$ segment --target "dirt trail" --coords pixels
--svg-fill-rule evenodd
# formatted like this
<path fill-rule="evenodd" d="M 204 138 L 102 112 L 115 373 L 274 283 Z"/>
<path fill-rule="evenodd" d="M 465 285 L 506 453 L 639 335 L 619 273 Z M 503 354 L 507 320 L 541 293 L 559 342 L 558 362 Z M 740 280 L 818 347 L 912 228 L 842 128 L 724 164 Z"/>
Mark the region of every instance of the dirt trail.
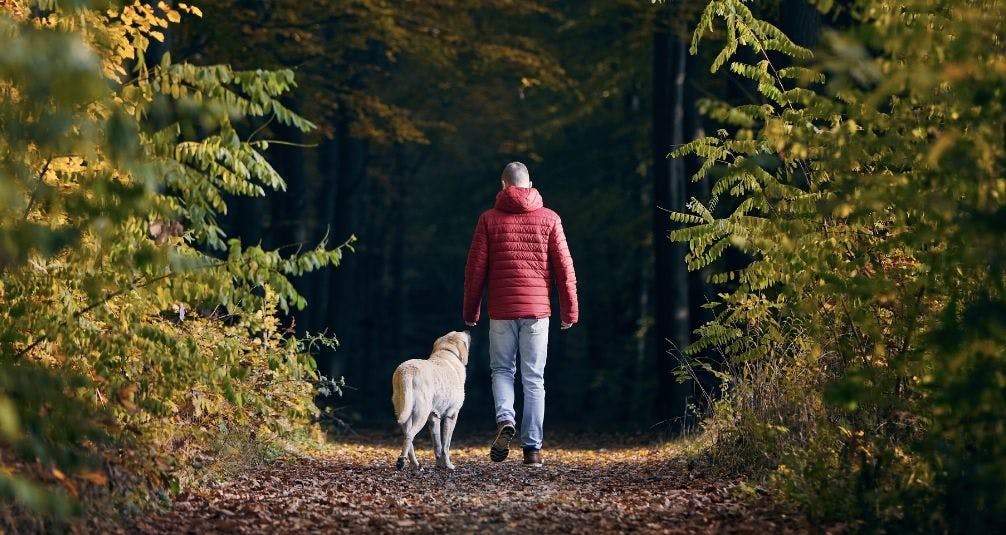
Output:
<path fill-rule="evenodd" d="M 333 445 L 320 455 L 300 460 L 274 462 L 233 480 L 179 496 L 171 512 L 143 519 L 129 530 L 149 533 L 260 533 L 271 532 L 362 533 L 606 533 L 613 532 L 680 533 L 768 533 L 817 531 L 801 516 L 787 513 L 763 498 L 743 498 L 736 481 L 705 476 L 675 457 L 673 446 L 627 445 L 625 437 L 589 441 L 562 436 L 547 443 L 545 467 L 528 468 L 521 465 L 519 447 L 501 464 L 490 463 L 486 441 L 462 440 L 451 455 L 457 469 L 451 472 L 434 468 L 428 437 L 416 442 L 422 471 L 395 471 L 393 465 L 398 453 L 397 439 L 391 433 L 353 438 Z"/>

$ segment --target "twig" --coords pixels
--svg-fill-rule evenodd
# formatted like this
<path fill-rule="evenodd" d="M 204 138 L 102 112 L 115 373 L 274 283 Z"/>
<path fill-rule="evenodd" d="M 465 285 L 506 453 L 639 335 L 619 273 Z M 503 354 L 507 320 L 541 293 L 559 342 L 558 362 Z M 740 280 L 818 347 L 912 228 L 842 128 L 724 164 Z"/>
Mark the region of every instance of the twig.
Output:
<path fill-rule="evenodd" d="M 864 363 L 868 364 L 865 353 L 867 349 L 865 339 L 857 327 L 852 317 L 846 302 L 842 299 L 842 309 L 846 316 L 850 328 L 860 347 L 860 351 L 863 355 Z"/>
<path fill-rule="evenodd" d="M 250 143 L 254 138 L 258 134 L 276 119 L 276 115 L 274 112 L 267 121 L 266 121 L 255 130 L 251 133 L 245 143 Z"/>
<path fill-rule="evenodd" d="M 909 347 L 913 332 L 914 332 L 917 321 L 918 313 L 918 309 L 926 289 L 925 285 L 921 286 L 916 294 L 911 316 L 909 318 L 909 324 L 902 346 L 899 351 L 899 357 L 905 353 Z"/>
<path fill-rule="evenodd" d="M 267 143 L 271 145 L 278 145 L 298 147 L 305 148 L 316 148 L 320 145 L 318 143 L 306 144 L 280 140 L 261 140 L 261 142 Z"/>
<path fill-rule="evenodd" d="M 75 312 L 71 319 L 77 319 L 82 315 L 106 303 L 112 299 L 136 289 L 145 287 L 178 273 L 169 273 L 150 280 L 138 286 L 134 285 L 127 289 L 121 289 L 111 293 L 100 300 L 89 305 Z M 21 350 L 15 355 L 15 359 L 19 359 L 43 342 L 49 339 L 44 335 L 34 342 Z M 66 320 L 60 327 L 65 326 L 70 320 Z M 223 265 L 223 262 L 215 265 L 216 266 Z"/>
<path fill-rule="evenodd" d="M 82 315 L 106 303 L 112 299 L 130 292 L 134 290 L 142 288 L 183 272 L 172 272 L 153 278 L 139 285 L 134 284 L 127 288 L 120 289 L 107 295 L 100 300 L 90 304 L 74 313 L 71 319 L 64 322 L 60 326 L 62 329 L 70 320 L 78 318 Z M 15 359 L 19 359 L 49 338 L 44 335 L 15 354 Z M 220 262 L 210 263 L 196 269 L 211 269 L 221 267 L 228 263 L 222 261 Z M 352 236 L 336 248 L 351 247 L 351 243 L 355 240 L 355 236 Z M 279 270 L 271 270 L 269 271 L 279 272 Z M 298 244 L 302 247 L 303 244 Z"/>
<path fill-rule="evenodd" d="M 22 218 L 27 219 L 34 204 L 38 190 L 41 186 L 45 174 L 48 170 L 52 161 L 52 157 L 50 157 L 45 163 L 38 175 L 37 182 L 30 195 L 28 204 Z"/>

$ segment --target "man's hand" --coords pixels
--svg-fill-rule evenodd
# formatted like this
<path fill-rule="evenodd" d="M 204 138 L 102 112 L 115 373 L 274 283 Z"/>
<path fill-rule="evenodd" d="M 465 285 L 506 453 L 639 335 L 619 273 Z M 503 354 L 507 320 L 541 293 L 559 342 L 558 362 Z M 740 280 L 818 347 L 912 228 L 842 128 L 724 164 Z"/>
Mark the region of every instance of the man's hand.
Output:
<path fill-rule="evenodd" d="M 473 322 L 472 323 L 466 322 L 465 322 L 465 324 L 469 327 L 474 327 L 478 324 Z"/>
<path fill-rule="evenodd" d="M 561 330 L 565 330 L 571 328 L 573 325 L 573 323 L 568 323 L 562 322 L 561 325 Z"/>

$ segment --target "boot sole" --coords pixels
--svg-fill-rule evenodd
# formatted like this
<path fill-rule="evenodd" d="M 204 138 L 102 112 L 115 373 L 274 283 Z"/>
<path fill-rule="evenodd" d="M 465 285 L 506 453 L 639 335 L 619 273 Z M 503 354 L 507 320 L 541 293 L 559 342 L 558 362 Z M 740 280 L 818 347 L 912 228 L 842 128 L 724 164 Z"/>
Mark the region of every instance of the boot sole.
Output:
<path fill-rule="evenodd" d="M 501 462 L 507 458 L 509 451 L 509 445 L 516 433 L 516 431 L 514 427 L 507 426 L 500 430 L 493 442 L 490 451 L 490 459 L 494 462 Z"/>

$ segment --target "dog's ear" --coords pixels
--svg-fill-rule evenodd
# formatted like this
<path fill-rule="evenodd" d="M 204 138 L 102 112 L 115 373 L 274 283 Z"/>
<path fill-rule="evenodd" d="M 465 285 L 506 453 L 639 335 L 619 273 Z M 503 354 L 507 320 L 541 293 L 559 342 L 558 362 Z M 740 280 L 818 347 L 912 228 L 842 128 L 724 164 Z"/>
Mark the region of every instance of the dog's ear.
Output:
<path fill-rule="evenodd" d="M 441 336 L 434 341 L 432 351 L 435 351 L 442 346 L 450 334 L 445 335 Z"/>
<path fill-rule="evenodd" d="M 461 344 L 468 348 L 470 347 L 471 343 L 471 334 L 467 331 L 455 331 L 451 333 L 453 339 L 457 340 Z"/>
<path fill-rule="evenodd" d="M 469 357 L 469 343 L 470 337 L 462 332 L 454 332 L 451 341 L 454 346 L 464 366 L 467 366 Z"/>

